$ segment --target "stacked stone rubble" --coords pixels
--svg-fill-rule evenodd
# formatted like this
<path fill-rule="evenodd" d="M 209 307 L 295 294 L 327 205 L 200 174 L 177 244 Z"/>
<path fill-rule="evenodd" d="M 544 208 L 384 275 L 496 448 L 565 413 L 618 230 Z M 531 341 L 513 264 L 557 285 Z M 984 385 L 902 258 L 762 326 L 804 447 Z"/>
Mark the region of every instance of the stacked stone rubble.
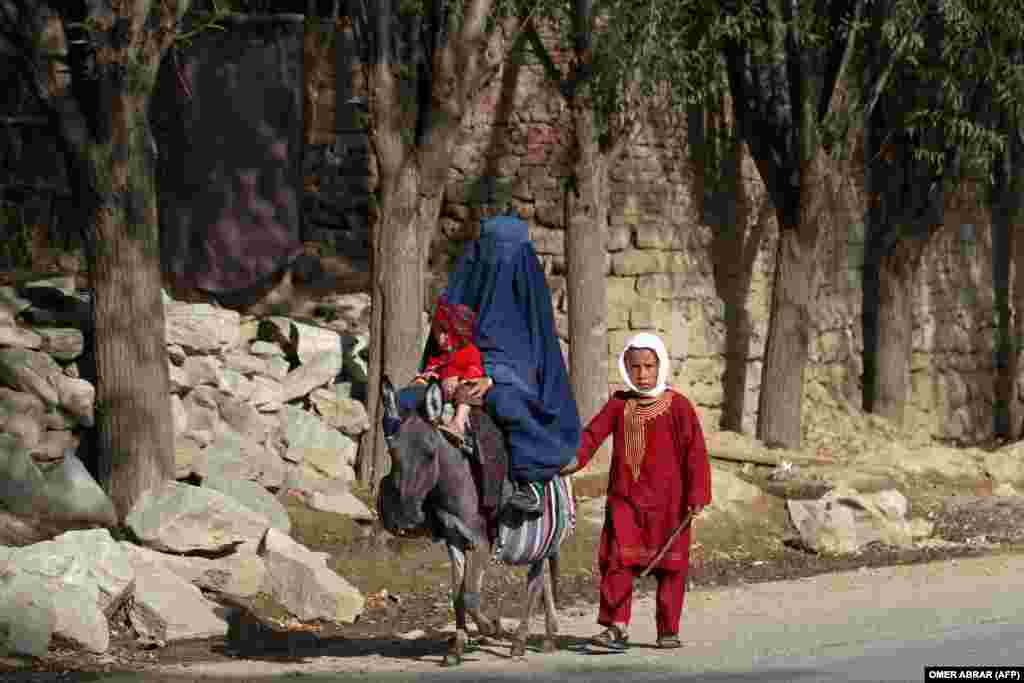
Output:
<path fill-rule="evenodd" d="M 84 339 L 90 332 L 90 296 L 63 278 L 0 289 L 0 652 L 43 655 L 55 637 L 88 651 L 103 652 L 109 647 L 111 619 L 126 604 L 129 623 L 140 639 L 156 643 L 226 634 L 225 605 L 233 609 L 249 600 L 269 601 L 293 622 L 351 622 L 362 610 L 363 598 L 355 588 L 327 567 L 326 556 L 312 552 L 287 537 L 292 524 L 281 496 L 296 494 L 311 506 L 370 521 L 374 515 L 347 490 L 354 476 L 358 436 L 369 427 L 364 405 L 351 397 L 352 386 L 365 382 L 366 335 L 349 331 L 351 321 L 361 319 L 366 296 L 335 303 L 351 317 L 313 325 L 277 316 L 253 320 L 211 305 L 165 301 L 170 403 L 175 425 L 176 480 L 143 494 L 124 521 L 134 541 L 115 541 L 107 529 L 119 524 L 112 502 L 86 469 L 80 445 L 93 422 L 94 393 Z"/>

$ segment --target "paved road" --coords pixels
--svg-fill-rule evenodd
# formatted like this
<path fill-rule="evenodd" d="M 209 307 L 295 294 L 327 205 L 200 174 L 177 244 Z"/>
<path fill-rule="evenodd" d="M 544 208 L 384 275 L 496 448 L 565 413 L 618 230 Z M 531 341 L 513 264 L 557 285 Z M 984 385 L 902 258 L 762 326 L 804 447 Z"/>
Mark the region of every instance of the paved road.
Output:
<path fill-rule="evenodd" d="M 276 680 L 332 682 L 353 681 L 501 681 L 531 683 L 539 681 L 625 683 L 671 681 L 923 681 L 925 665 L 981 665 L 1024 666 L 1024 556 L 999 556 L 921 565 L 857 571 L 798 580 L 693 592 L 684 611 L 684 648 L 676 651 L 654 650 L 653 605 L 649 599 L 635 604 L 631 640 L 636 644 L 627 653 L 597 654 L 585 647 L 586 637 L 596 631 L 593 609 L 579 609 L 566 614 L 561 628 L 568 648 L 554 655 L 529 654 L 525 660 L 511 660 L 505 646 L 484 645 L 458 670 L 439 668 L 441 651 L 433 642 L 405 641 L 332 646 L 298 663 L 247 660 L 166 671 L 196 681 L 200 675 L 252 680 L 270 675 Z M 121 683 L 146 679 L 112 676 L 98 680 Z"/>

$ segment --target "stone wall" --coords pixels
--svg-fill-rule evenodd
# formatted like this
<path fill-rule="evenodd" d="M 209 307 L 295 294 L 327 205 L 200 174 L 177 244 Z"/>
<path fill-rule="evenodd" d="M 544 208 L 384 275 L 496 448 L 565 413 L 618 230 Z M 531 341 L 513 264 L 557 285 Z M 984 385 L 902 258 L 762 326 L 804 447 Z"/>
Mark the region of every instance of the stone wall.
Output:
<path fill-rule="evenodd" d="M 686 130 L 661 121 L 647 128 L 612 167 L 607 286 L 609 340 L 608 373 L 611 384 L 619 381 L 615 358 L 626 337 L 639 330 L 654 330 L 665 336 L 674 360 L 674 380 L 695 400 L 708 428 L 716 428 L 721 408 L 725 334 L 724 307 L 714 282 L 714 226 L 703 220 L 697 205 L 693 170 L 686 156 Z M 993 306 L 989 231 L 986 214 L 962 199 L 947 210 L 946 223 L 926 250 L 919 280 L 915 285 L 913 357 L 907 425 L 943 440 L 977 442 L 991 436 L 993 396 Z M 531 225 L 531 236 L 545 263 L 563 337 L 567 329 L 564 274 L 563 189 L 570 162 L 568 112 L 560 95 L 546 83 L 541 66 L 507 63 L 466 121 L 462 141 L 456 150 L 439 227 L 440 241 L 457 243 L 472 234 L 473 215 L 469 189 L 480 174 L 495 174 L 510 184 L 515 208 Z M 814 322 L 805 392 L 809 419 L 822 400 L 860 406 L 862 361 L 860 268 L 863 257 L 863 196 L 860 165 L 854 161 L 833 163 L 823 188 L 826 209 L 813 309 Z M 762 358 L 770 304 L 777 231 L 757 171 L 748 156 L 741 169 L 751 208 L 749 222 L 767 220 L 755 263 L 747 304 L 753 321 L 744 427 L 754 429 Z M 439 245 L 432 265 L 443 272 L 459 249 Z M 330 115 L 320 116 L 318 141 L 330 141 Z"/>

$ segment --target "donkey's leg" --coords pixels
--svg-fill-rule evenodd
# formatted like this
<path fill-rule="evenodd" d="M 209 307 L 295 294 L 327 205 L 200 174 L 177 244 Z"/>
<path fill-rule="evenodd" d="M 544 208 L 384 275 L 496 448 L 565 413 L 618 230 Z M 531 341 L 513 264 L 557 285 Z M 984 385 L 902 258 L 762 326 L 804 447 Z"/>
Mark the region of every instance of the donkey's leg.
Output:
<path fill-rule="evenodd" d="M 525 656 L 526 644 L 529 636 L 531 616 L 537 600 L 544 591 L 544 580 L 545 576 L 543 559 L 530 564 L 526 584 L 526 597 L 522 617 L 511 650 L 511 655 L 517 657 Z"/>
<path fill-rule="evenodd" d="M 450 559 L 452 576 L 451 585 L 451 593 L 455 614 L 456 630 L 455 634 L 449 641 L 449 649 L 443 661 L 443 666 L 451 666 L 461 664 L 468 640 L 465 599 L 465 588 L 466 554 L 462 549 L 449 543 L 447 547 Z"/>
<path fill-rule="evenodd" d="M 550 575 L 551 581 L 552 599 L 557 609 L 559 594 L 559 582 L 560 578 L 559 561 L 559 556 L 557 552 L 548 558 Z"/>
<path fill-rule="evenodd" d="M 557 583 L 558 566 L 556 557 L 551 557 L 549 561 L 549 570 L 544 576 L 543 592 L 545 612 L 545 620 L 546 634 L 542 646 L 543 652 L 554 652 L 557 648 L 556 636 L 559 630 L 554 587 Z"/>
<path fill-rule="evenodd" d="M 481 638 L 490 637 L 500 637 L 500 622 L 494 622 L 485 616 L 482 609 L 481 591 L 484 577 L 489 560 L 488 548 L 476 548 L 468 553 L 464 581 L 463 603 L 466 610 L 477 625 L 478 631 Z"/>

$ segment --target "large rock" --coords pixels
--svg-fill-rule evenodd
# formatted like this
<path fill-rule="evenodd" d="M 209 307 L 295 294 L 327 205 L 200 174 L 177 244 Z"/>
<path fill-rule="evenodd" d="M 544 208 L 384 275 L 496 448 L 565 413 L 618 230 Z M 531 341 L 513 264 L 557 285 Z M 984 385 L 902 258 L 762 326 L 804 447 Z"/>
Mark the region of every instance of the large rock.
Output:
<path fill-rule="evenodd" d="M 338 514 L 357 520 L 366 521 L 372 521 L 375 517 L 374 513 L 358 498 L 346 489 L 327 492 L 314 491 L 305 497 L 306 504 L 316 510 Z"/>
<path fill-rule="evenodd" d="M 43 428 L 39 421 L 28 415 L 14 415 L 7 418 L 3 426 L 3 431 L 8 434 L 16 438 L 21 445 L 31 450 L 35 450 L 42 438 L 43 432 Z"/>
<path fill-rule="evenodd" d="M 284 380 L 291 371 L 291 364 L 284 356 L 275 356 L 266 358 L 266 366 L 265 370 L 262 374 L 266 377 L 280 382 Z"/>
<path fill-rule="evenodd" d="M 121 546 L 106 529 L 68 531 L 52 540 L 17 549 L 10 558 L 18 571 L 36 575 L 61 584 L 94 584 L 97 589 L 97 604 L 105 615 L 110 616 L 132 593 L 135 577 L 129 558 Z"/>
<path fill-rule="evenodd" d="M 171 394 L 169 398 L 174 435 L 184 435 L 188 429 L 188 413 L 180 396 L 176 394 Z"/>
<path fill-rule="evenodd" d="M 60 402 L 56 379 L 64 377 L 59 365 L 48 354 L 19 348 L 0 348 L 0 382 L 16 390 L 36 395 L 48 406 L 57 406 Z"/>
<path fill-rule="evenodd" d="M 216 392 L 212 387 L 197 387 L 186 395 L 183 401 L 183 406 L 186 417 L 186 428 L 182 434 L 191 437 L 201 444 L 207 444 L 212 440 L 220 420 Z"/>
<path fill-rule="evenodd" d="M 103 653 L 108 648 L 110 635 L 107 618 L 134 591 L 136 576 L 128 555 L 106 530 L 70 531 L 51 541 L 30 545 L 10 552 L 7 558 L 7 577 L 1 580 L 0 597 L 5 592 L 30 596 L 32 604 L 46 606 L 50 595 L 54 609 L 53 633 L 89 651 Z"/>
<path fill-rule="evenodd" d="M 17 391 L 4 387 L 0 387 L 0 429 L 2 429 L 7 419 L 16 415 L 25 416 L 38 421 L 46 411 L 46 407 L 41 399 L 35 394 Z"/>
<path fill-rule="evenodd" d="M 38 443 L 30 448 L 31 455 L 36 461 L 54 462 L 59 461 L 70 455 L 75 455 L 81 439 L 73 432 L 66 430 L 49 430 L 42 433 Z"/>
<path fill-rule="evenodd" d="M 35 331 L 18 326 L 12 323 L 0 320 L 0 346 L 7 346 L 28 349 L 39 349 L 43 343 L 42 337 Z"/>
<path fill-rule="evenodd" d="M 62 361 L 71 361 L 80 357 L 84 350 L 84 335 L 81 330 L 73 328 L 39 328 L 34 331 L 41 337 L 41 344 L 39 348 L 43 351 Z"/>
<path fill-rule="evenodd" d="M 247 400 L 251 397 L 253 390 L 253 383 L 243 374 L 235 370 L 225 368 L 221 373 L 219 379 L 219 386 L 224 393 L 240 400 Z"/>
<path fill-rule="evenodd" d="M 351 466 L 355 461 L 358 445 L 353 439 L 330 427 L 314 415 L 294 406 L 286 406 L 281 415 L 288 449 L 285 458 L 292 462 L 304 463 L 321 472 L 328 477 L 341 477 L 346 466 Z"/>
<path fill-rule="evenodd" d="M 53 594 L 45 591 L 28 591 L 18 590 L 16 581 L 13 591 L 8 585 L 7 581 L 0 577 L 0 654 L 9 653 L 22 656 L 41 657 L 47 654 L 52 636 L 57 624 L 57 612 Z M 0 567 L 0 576 L 8 573 Z"/>
<path fill-rule="evenodd" d="M 175 434 L 175 479 L 184 479 L 193 474 L 196 464 L 202 457 L 202 446 L 194 440 L 179 434 Z"/>
<path fill-rule="evenodd" d="M 23 516 L 32 516 L 42 512 L 45 495 L 46 482 L 42 472 L 31 457 L 27 448 L 23 446 L 17 438 L 9 434 L 0 434 L 0 499 L 1 507 L 16 515 Z"/>
<path fill-rule="evenodd" d="M 167 552 L 184 553 L 195 551 L 224 552 L 239 544 L 259 538 L 271 524 L 266 517 L 251 510 L 231 498 L 213 490 L 176 482 L 167 482 L 163 486 L 143 493 L 125 519 L 125 523 L 144 546 Z"/>
<path fill-rule="evenodd" d="M 202 557 L 165 554 L 129 544 L 137 555 L 146 559 L 151 563 L 160 563 L 183 579 L 204 590 L 228 597 L 246 598 L 254 596 L 265 590 L 266 567 L 262 559 L 257 554 L 258 542 L 248 542 L 241 545 L 231 554 L 214 559 L 209 559 Z"/>
<path fill-rule="evenodd" d="M 214 356 L 190 356 L 185 359 L 182 367 L 190 387 L 197 387 L 201 385 L 207 385 L 218 388 L 221 384 L 222 362 Z"/>
<path fill-rule="evenodd" d="M 813 551 L 837 554 L 854 552 L 869 543 L 878 542 L 897 547 L 911 547 L 916 539 L 926 537 L 932 533 L 933 525 L 925 520 L 906 520 L 908 505 L 905 497 L 895 489 L 866 494 L 850 489 L 833 489 L 817 501 L 799 500 L 787 500 L 787 506 L 792 520 L 804 545 Z"/>
<path fill-rule="evenodd" d="M 227 622 L 216 613 L 218 606 L 203 596 L 199 588 L 166 567 L 150 554 L 131 548 L 130 556 L 136 575 L 136 585 L 135 596 L 129 614 L 132 626 L 142 638 L 167 643 L 183 640 L 225 636 L 228 629 Z"/>
<path fill-rule="evenodd" d="M 168 363 L 168 369 L 170 388 L 171 393 L 176 394 L 186 393 L 191 387 L 189 383 L 189 378 L 183 367 L 175 364 L 169 360 Z"/>
<path fill-rule="evenodd" d="M 224 367 L 237 372 L 247 377 L 255 375 L 267 375 L 267 360 L 241 351 L 237 351 L 224 356 Z"/>
<path fill-rule="evenodd" d="M 283 408 L 281 383 L 268 377 L 257 375 L 251 378 L 253 389 L 249 401 L 259 412 L 264 413 L 278 412 Z"/>
<path fill-rule="evenodd" d="M 249 351 L 253 356 L 266 357 L 285 357 L 285 352 L 278 343 L 259 340 L 254 340 L 250 346 Z"/>
<path fill-rule="evenodd" d="M 328 568 L 324 557 L 311 551 L 274 529 L 269 529 L 260 545 L 259 553 L 263 558 L 267 568 L 267 584 L 270 595 L 302 622 L 320 620 L 338 623 L 353 623 L 363 610 L 365 600 L 358 590 L 342 577 Z"/>
<path fill-rule="evenodd" d="M 202 486 L 219 492 L 232 498 L 246 507 L 267 518 L 271 526 L 287 534 L 291 532 L 291 520 L 286 510 L 279 500 L 274 496 L 262 485 L 250 480 L 219 476 L 212 476 L 203 479 Z"/>
<path fill-rule="evenodd" d="M 9 435 L 0 433 L 0 507 L 15 515 L 40 519 L 53 523 L 54 527 L 64 529 L 95 525 L 115 525 L 117 520 L 113 504 L 76 456 L 68 454 L 59 465 L 43 472 L 30 455 L 28 450 L 21 446 Z"/>
<path fill-rule="evenodd" d="M 75 454 L 66 454 L 60 464 L 45 473 L 45 517 L 52 520 L 83 525 L 94 524 L 110 527 L 116 526 L 118 520 L 115 507 L 106 493 L 94 479 L 80 459 Z"/>
<path fill-rule="evenodd" d="M 222 395 L 218 402 L 220 416 L 223 423 L 239 434 L 243 434 L 257 442 L 262 443 L 266 441 L 269 433 L 269 426 L 259 411 L 250 403 L 229 395 Z"/>
<path fill-rule="evenodd" d="M 98 605 L 99 591 L 95 583 L 81 584 L 71 583 L 65 584 L 59 579 L 50 579 L 19 571 L 3 581 L 0 603 L 26 603 L 36 608 L 34 629 L 44 628 L 49 616 L 45 614 L 51 605 L 53 610 L 52 635 L 57 636 L 74 646 L 93 653 L 105 653 L 109 646 L 110 633 L 108 620 Z M 35 638 L 37 646 L 43 635 L 37 632 Z"/>
<path fill-rule="evenodd" d="M 318 413 L 327 424 L 338 429 L 347 435 L 353 437 L 358 437 L 370 428 L 369 418 L 365 405 L 361 402 L 353 399 L 346 393 L 351 390 L 349 385 L 335 385 L 329 388 L 317 389 L 310 393 L 309 398 Z"/>
<path fill-rule="evenodd" d="M 193 304 L 173 302 L 165 306 L 166 340 L 167 344 L 175 344 L 190 352 L 206 354 L 223 352 L 236 347 L 240 341 L 240 315 L 234 311 L 205 304 Z"/>
<path fill-rule="evenodd" d="M 309 357 L 307 361 L 289 373 L 282 382 L 282 387 L 279 400 L 286 403 L 306 395 L 314 389 L 325 385 L 335 380 L 342 367 L 342 356 L 340 351 L 322 351 Z"/>
<path fill-rule="evenodd" d="M 213 440 L 195 459 L 192 464 L 192 471 L 204 479 L 212 477 L 230 478 L 257 481 L 265 487 L 280 486 L 285 476 L 285 464 L 265 446 L 246 435 L 222 426 L 216 432 Z"/>
<path fill-rule="evenodd" d="M 332 330 L 293 321 L 292 323 L 295 340 L 296 354 L 301 364 L 308 364 L 323 353 L 334 353 L 341 354 L 341 338 L 339 334 Z"/>
<path fill-rule="evenodd" d="M 95 390 L 92 384 L 85 380 L 71 377 L 61 374 L 55 380 L 60 406 L 67 413 L 75 417 L 82 426 L 91 427 L 95 425 L 94 418 Z"/>

